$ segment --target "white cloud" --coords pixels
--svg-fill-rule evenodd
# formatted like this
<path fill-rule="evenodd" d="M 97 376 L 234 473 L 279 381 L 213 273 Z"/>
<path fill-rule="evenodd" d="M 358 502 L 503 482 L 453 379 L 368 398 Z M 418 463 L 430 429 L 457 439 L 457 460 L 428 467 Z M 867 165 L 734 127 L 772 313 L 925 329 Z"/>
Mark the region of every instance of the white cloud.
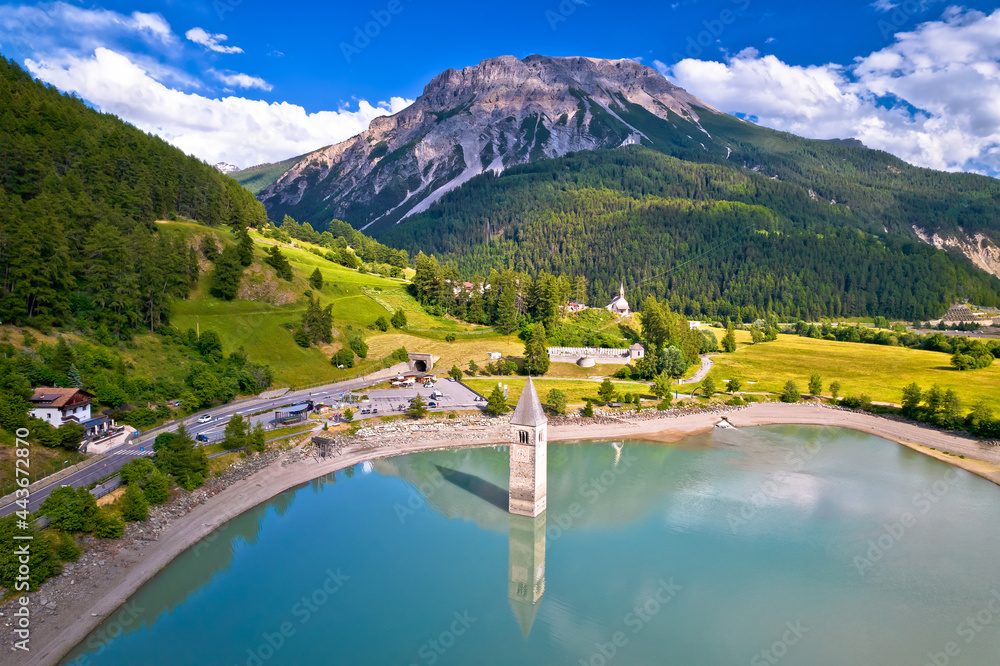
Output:
<path fill-rule="evenodd" d="M 748 48 L 723 63 L 685 59 L 668 68 L 658 60 L 653 64 L 675 82 L 719 109 L 755 116 L 760 124 L 814 138 L 856 137 L 870 147 L 885 150 L 915 164 L 940 169 L 1000 174 L 1000 9 L 989 14 L 950 8 L 939 21 L 923 23 L 911 32 L 895 34 L 895 41 L 884 49 L 856 59 L 851 65 L 828 64 L 811 66 L 790 65 L 769 54 L 763 56 Z"/>
<path fill-rule="evenodd" d="M 224 34 L 211 34 L 198 26 L 189 30 L 185 33 L 185 37 L 190 41 L 216 53 L 227 54 L 245 53 L 242 48 L 235 46 L 227 46 L 220 43 L 228 40 L 228 36 Z"/>
<path fill-rule="evenodd" d="M 221 72 L 213 69 L 208 72 L 228 86 L 232 87 L 249 89 L 256 88 L 268 91 L 272 90 L 273 86 L 260 77 L 256 77 L 241 73 L 231 72 Z"/>
<path fill-rule="evenodd" d="M 894 9 L 898 6 L 898 3 L 891 0 L 877 0 L 870 5 L 877 11 L 882 12 L 886 12 L 890 11 Z"/>
<path fill-rule="evenodd" d="M 10 47 L 41 52 L 70 52 L 82 49 L 91 51 L 101 44 L 126 36 L 140 39 L 150 44 L 162 46 L 176 44 L 177 40 L 165 18 L 158 14 L 135 12 L 129 15 L 102 9 L 85 9 L 61 2 L 30 6 L 26 5 L 0 5 L 0 41 L 6 49 Z"/>
<path fill-rule="evenodd" d="M 400 111 L 413 102 L 396 97 L 374 106 L 362 99 L 357 109 L 308 113 L 300 106 L 285 102 L 275 103 L 232 96 L 216 99 L 171 89 L 151 77 L 148 71 L 134 62 L 128 56 L 99 47 L 90 57 L 68 56 L 57 62 L 26 60 L 26 66 L 35 76 L 64 90 L 74 92 L 106 111 L 119 115 L 143 130 L 155 133 L 185 151 L 210 163 L 227 162 L 243 167 L 299 155 L 348 138 L 366 129 L 373 118 Z"/>

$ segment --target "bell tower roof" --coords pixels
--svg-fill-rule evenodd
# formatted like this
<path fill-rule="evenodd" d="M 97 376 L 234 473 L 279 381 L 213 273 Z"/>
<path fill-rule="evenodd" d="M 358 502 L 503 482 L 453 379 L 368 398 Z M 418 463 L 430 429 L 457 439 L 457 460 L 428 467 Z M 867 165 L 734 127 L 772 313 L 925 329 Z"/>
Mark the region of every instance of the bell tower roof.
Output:
<path fill-rule="evenodd" d="M 529 377 L 526 385 L 521 395 L 510 420 L 511 425 L 516 425 L 530 427 L 537 427 L 547 423 L 547 418 L 531 378 Z"/>

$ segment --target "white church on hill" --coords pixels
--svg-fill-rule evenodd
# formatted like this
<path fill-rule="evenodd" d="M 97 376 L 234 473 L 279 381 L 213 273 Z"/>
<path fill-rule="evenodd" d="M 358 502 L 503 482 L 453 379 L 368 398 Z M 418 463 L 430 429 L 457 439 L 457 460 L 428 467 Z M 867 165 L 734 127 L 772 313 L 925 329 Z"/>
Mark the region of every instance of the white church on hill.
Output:
<path fill-rule="evenodd" d="M 624 286 L 622 282 L 620 289 L 619 295 L 613 299 L 606 309 L 622 317 L 630 315 L 630 307 L 628 302 L 625 297 Z"/>

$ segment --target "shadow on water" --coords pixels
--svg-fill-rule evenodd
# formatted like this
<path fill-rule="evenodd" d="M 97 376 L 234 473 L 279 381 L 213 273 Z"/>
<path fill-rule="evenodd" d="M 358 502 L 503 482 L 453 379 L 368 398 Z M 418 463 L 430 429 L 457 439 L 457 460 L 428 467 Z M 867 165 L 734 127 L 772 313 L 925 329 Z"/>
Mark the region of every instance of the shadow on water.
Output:
<path fill-rule="evenodd" d="M 509 507 L 509 495 L 507 490 L 475 475 L 436 465 L 434 466 L 446 481 L 459 488 L 484 500 L 490 504 L 506 512 Z"/>

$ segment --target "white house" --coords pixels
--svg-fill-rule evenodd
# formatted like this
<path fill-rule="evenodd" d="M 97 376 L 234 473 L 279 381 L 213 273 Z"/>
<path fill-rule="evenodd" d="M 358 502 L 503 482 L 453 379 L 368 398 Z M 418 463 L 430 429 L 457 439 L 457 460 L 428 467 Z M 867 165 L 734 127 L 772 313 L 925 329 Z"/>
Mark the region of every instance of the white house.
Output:
<path fill-rule="evenodd" d="M 30 400 L 33 406 L 31 415 L 47 422 L 55 427 L 59 427 L 68 422 L 82 423 L 91 420 L 91 413 L 92 395 L 78 388 L 53 388 L 43 387 L 34 389 L 34 394 Z"/>

